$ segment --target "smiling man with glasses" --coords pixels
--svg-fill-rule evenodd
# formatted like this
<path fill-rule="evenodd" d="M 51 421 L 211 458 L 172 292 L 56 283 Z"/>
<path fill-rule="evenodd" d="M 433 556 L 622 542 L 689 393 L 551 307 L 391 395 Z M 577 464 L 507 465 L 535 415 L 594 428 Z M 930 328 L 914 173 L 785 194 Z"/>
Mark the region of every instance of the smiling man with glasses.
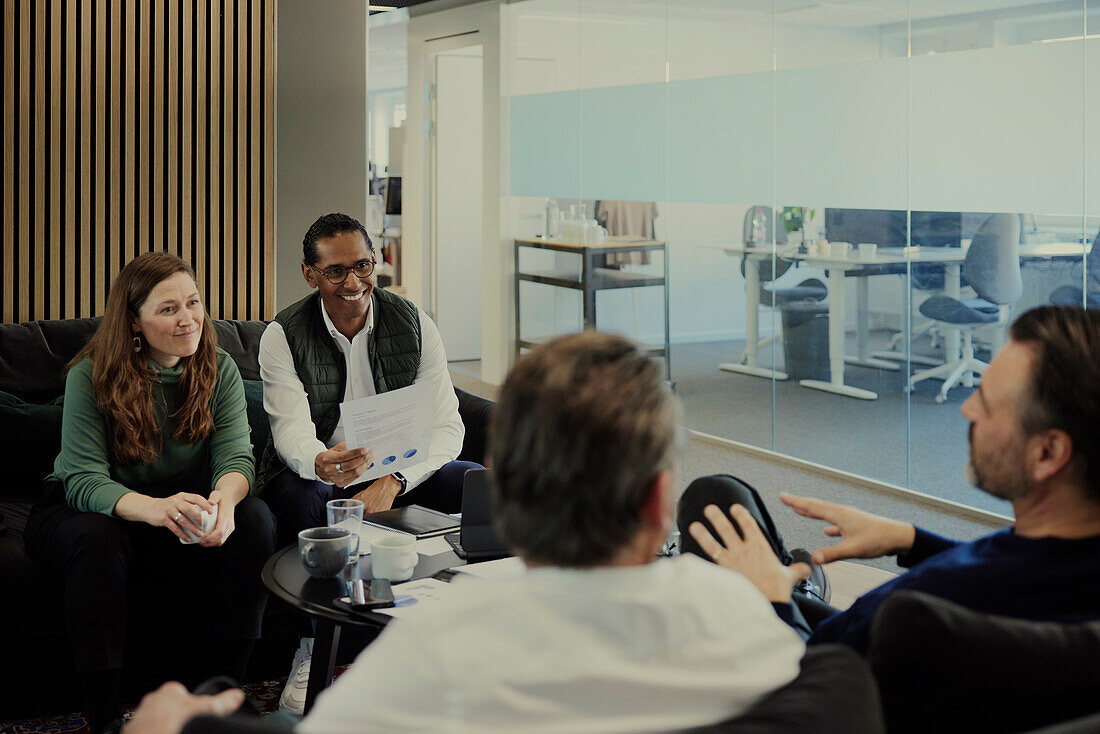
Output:
<path fill-rule="evenodd" d="M 258 358 L 264 386 L 264 402 L 273 434 L 260 466 L 258 485 L 277 518 L 280 544 L 294 543 L 298 530 L 326 524 L 325 503 L 330 499 L 354 497 L 363 501 L 367 513 L 415 503 L 448 512 L 460 511 L 463 474 L 477 464 L 454 461 L 461 449 L 464 432 L 440 334 L 431 319 L 411 302 L 376 287 L 377 256 L 365 228 L 351 216 L 335 213 L 320 217 L 304 236 L 302 274 L 314 293 L 279 312 L 262 337 Z M 339 403 L 424 382 L 435 385 L 435 417 L 429 456 L 414 468 L 369 482 L 361 478 L 374 460 L 369 449 L 347 450 L 339 417 Z"/>

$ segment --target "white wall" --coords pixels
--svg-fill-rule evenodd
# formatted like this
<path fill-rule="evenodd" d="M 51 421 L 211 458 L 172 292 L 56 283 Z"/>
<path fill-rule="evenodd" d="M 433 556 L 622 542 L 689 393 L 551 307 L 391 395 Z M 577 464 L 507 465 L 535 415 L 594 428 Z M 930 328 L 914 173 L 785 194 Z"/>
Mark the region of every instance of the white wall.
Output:
<path fill-rule="evenodd" d="M 436 164 L 435 185 L 437 234 L 436 239 L 436 321 L 449 360 L 477 360 L 481 358 L 482 238 L 481 203 L 482 175 L 482 47 L 470 47 L 475 53 L 441 53 L 436 55 Z"/>
<path fill-rule="evenodd" d="M 424 126 L 430 115 L 429 101 L 425 97 L 425 86 L 430 79 L 429 62 L 432 54 L 476 44 L 483 45 L 483 180 L 482 184 L 483 230 L 482 275 L 485 286 L 482 290 L 482 378 L 490 382 L 500 382 L 511 362 L 512 307 L 510 241 L 502 238 L 501 221 L 501 151 L 507 149 L 507 125 L 502 123 L 501 90 L 501 38 L 500 7 L 495 0 L 433 13 L 430 8 L 410 8 L 408 66 L 409 70 L 408 129 L 403 190 L 403 254 L 405 258 L 407 296 L 430 311 L 433 307 L 429 257 L 432 233 L 429 208 L 430 150 Z"/>

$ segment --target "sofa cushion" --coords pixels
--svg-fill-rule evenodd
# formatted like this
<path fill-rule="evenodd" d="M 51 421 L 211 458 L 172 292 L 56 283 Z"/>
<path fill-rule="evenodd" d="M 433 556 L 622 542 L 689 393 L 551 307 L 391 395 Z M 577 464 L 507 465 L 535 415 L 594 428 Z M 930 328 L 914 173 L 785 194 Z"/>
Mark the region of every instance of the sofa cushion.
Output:
<path fill-rule="evenodd" d="M 43 478 L 52 471 L 53 463 L 60 450 L 62 406 L 53 404 L 40 405 L 28 403 L 9 393 L 0 392 L 0 443 L 10 460 L 5 463 L 5 473 L 0 485 L 0 499 L 16 502 L 33 502 L 40 496 Z"/>
<path fill-rule="evenodd" d="M 821 645 L 808 648 L 802 660 L 800 673 L 795 680 L 765 696 L 741 715 L 722 723 L 691 730 L 691 734 L 800 734 L 804 732 L 819 734 L 882 734 L 886 731 L 874 681 L 867 663 L 851 649 L 840 645 Z"/>
<path fill-rule="evenodd" d="M 214 320 L 218 341 L 218 345 L 232 357 L 245 381 L 260 379 L 258 361 L 259 341 L 267 325 L 264 321 L 236 321 Z"/>
<path fill-rule="evenodd" d="M 263 381 L 246 379 L 243 382 L 246 401 L 246 408 L 247 416 L 250 427 L 250 438 L 253 454 L 257 465 L 271 435 L 269 419 L 263 405 Z"/>
<path fill-rule="evenodd" d="M 45 403 L 63 394 L 65 381 L 65 366 L 92 336 L 101 319 L 97 318 L 49 320 L 12 324 L 0 324 L 0 391 L 11 393 L 31 403 Z M 214 325 L 218 338 L 218 344 L 233 358 L 245 380 L 259 380 L 258 344 L 266 325 L 263 321 L 234 321 L 214 320 Z"/>
<path fill-rule="evenodd" d="M 1095 665 L 1100 652 L 1100 621 L 1074 624 L 1022 620 L 977 612 L 930 595 L 912 591 L 900 591 L 890 595 L 880 608 L 872 627 L 869 660 L 878 681 L 888 727 L 890 732 L 1018 732 L 1100 711 L 1096 693 Z M 1083 588 L 1081 594 L 1093 593 L 1091 589 Z"/>
<path fill-rule="evenodd" d="M 459 460 L 475 462 L 484 465 L 486 460 L 488 432 L 489 424 L 494 405 L 492 401 L 472 394 L 460 389 L 454 388 L 459 401 L 459 412 L 465 431 L 462 448 L 457 458 Z"/>
<path fill-rule="evenodd" d="M 45 403 L 63 394 L 65 381 L 65 366 L 91 337 L 99 323 L 100 318 L 86 318 L 30 322 L 18 324 L 0 324 L 0 391 L 11 393 L 31 403 Z"/>

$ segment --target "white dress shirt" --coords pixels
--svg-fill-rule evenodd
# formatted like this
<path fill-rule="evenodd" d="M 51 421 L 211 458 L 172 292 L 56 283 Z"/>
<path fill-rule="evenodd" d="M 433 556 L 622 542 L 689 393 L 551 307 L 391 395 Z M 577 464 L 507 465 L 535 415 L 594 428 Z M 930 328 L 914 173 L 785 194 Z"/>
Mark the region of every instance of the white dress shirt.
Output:
<path fill-rule="evenodd" d="M 340 423 L 326 444 L 318 439 L 310 414 L 307 394 L 299 376 L 282 326 L 273 320 L 260 338 L 259 365 L 264 388 L 264 406 L 269 418 L 276 451 L 286 465 L 304 479 L 318 480 L 314 462 L 317 454 L 344 441 L 343 427 Z M 454 460 L 461 450 L 465 430 L 458 412 L 458 401 L 449 375 L 444 347 L 435 323 L 418 307 L 421 336 L 421 358 L 414 384 L 428 382 L 435 385 L 435 413 L 429 453 L 424 461 L 401 472 L 407 480 L 407 491 L 419 485 L 447 462 Z M 322 302 L 318 301 L 325 325 L 346 359 L 347 373 L 344 401 L 376 395 L 368 347 L 369 335 L 374 327 L 373 299 L 363 329 L 349 340 L 335 328 Z M 364 483 L 362 478 L 348 486 Z"/>
<path fill-rule="evenodd" d="M 310 714 L 296 728 L 298 734 L 365 734 L 371 732 L 664 732 L 717 722 L 741 713 L 762 696 L 796 678 L 805 646 L 797 634 L 777 617 L 771 604 L 742 576 L 690 555 L 639 566 L 581 570 L 546 567 L 529 570 L 523 577 L 506 581 L 457 577 L 443 597 L 420 604 L 390 624 L 328 691 L 322 692 Z"/>

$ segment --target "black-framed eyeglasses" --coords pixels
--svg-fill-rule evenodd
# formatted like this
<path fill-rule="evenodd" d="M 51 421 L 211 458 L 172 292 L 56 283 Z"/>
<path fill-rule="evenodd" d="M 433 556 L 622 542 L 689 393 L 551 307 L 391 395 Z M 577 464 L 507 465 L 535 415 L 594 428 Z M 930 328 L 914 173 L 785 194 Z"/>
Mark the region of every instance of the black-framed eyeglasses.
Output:
<path fill-rule="evenodd" d="M 310 265 L 310 267 L 321 274 L 328 282 L 334 285 L 339 285 L 344 283 L 350 273 L 354 273 L 358 278 L 363 279 L 369 278 L 372 274 L 376 264 L 374 260 L 364 260 L 355 264 L 351 269 L 343 266 L 334 266 L 324 270 L 320 270 Z"/>

